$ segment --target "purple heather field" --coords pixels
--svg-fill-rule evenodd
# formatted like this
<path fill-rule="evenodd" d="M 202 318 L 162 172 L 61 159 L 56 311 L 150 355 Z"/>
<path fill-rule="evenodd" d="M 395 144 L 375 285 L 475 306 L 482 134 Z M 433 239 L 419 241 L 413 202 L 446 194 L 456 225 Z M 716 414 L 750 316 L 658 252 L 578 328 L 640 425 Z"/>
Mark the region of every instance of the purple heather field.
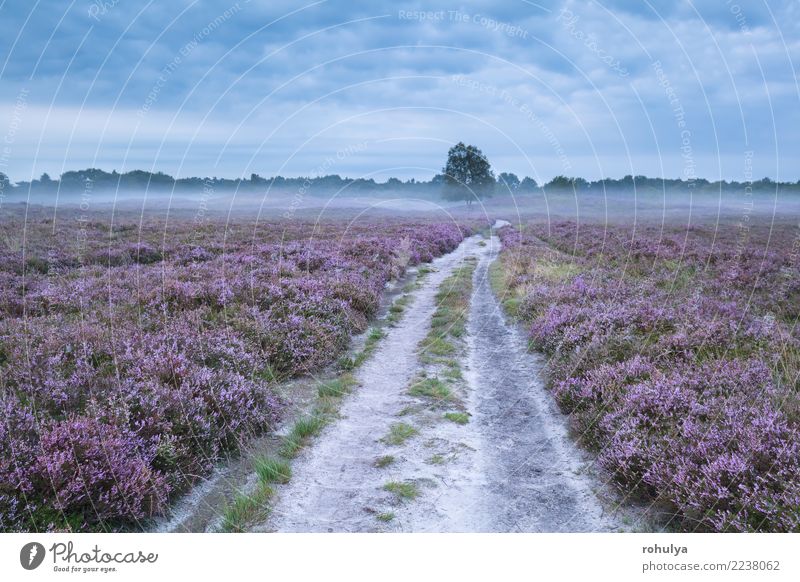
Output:
<path fill-rule="evenodd" d="M 797 531 L 800 527 L 800 446 L 798 392 L 800 341 L 796 325 L 800 303 L 796 225 L 761 221 L 753 225 L 711 223 L 707 226 L 623 225 L 579 224 L 573 221 L 529 224 L 500 231 L 505 247 L 502 260 L 506 278 L 504 302 L 526 325 L 532 349 L 546 353 L 550 387 L 581 443 L 596 453 L 598 461 L 625 495 L 646 500 L 666 516 L 668 527 L 689 531 Z"/>
<path fill-rule="evenodd" d="M 205 222 L 137 218 L 82 220 L 65 210 L 54 223 L 52 210 L 31 208 L 27 212 L 5 211 L 0 227 L 0 396 L 0 530 L 119 529 L 164 512 L 169 499 L 209 473 L 224 454 L 235 451 L 254 436 L 271 430 L 283 407 L 271 386 L 280 381 L 319 369 L 335 360 L 349 344 L 351 335 L 364 331 L 376 310 L 385 284 L 411 267 L 453 250 L 468 232 L 453 223 L 383 219 L 355 225 L 344 222 Z"/>

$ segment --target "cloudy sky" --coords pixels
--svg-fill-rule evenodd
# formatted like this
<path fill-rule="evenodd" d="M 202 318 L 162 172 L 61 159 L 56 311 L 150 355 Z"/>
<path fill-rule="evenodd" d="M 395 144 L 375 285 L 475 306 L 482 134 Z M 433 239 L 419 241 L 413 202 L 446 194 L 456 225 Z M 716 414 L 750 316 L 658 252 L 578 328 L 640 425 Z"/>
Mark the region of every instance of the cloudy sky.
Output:
<path fill-rule="evenodd" d="M 545 180 L 557 174 L 618 177 L 627 174 L 742 179 L 749 175 L 794 181 L 800 179 L 800 91 L 795 68 L 800 61 L 800 10 L 796 1 L 729 0 L 659 1 L 652 0 L 455 2 L 229 0 L 134 2 L 130 0 L 0 0 L 0 169 L 15 181 L 87 167 L 160 170 L 179 176 L 315 175 L 321 172 L 384 179 L 389 176 L 428 178 L 442 167 L 448 147 L 460 140 L 480 146 L 495 168 Z"/>

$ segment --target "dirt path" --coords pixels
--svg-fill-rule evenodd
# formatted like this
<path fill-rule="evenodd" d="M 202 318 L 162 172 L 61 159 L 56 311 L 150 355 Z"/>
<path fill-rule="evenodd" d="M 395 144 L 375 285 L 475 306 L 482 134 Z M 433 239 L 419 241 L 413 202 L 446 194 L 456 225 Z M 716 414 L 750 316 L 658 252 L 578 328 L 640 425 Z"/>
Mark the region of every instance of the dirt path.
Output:
<path fill-rule="evenodd" d="M 496 240 L 477 268 L 468 328 L 470 345 L 469 376 L 473 389 L 474 427 L 479 434 L 486 477 L 476 510 L 482 517 L 480 530 L 502 532 L 525 531 L 612 531 L 622 528 L 617 518 L 607 514 L 597 496 L 606 494 L 605 489 L 588 474 L 589 462 L 570 439 L 565 420 L 544 386 L 541 372 L 544 362 L 541 356 L 528 352 L 526 339 L 518 327 L 508 324 L 490 285 L 487 269 L 499 250 Z"/>
<path fill-rule="evenodd" d="M 388 446 L 380 442 L 404 406 L 407 388 L 418 368 L 416 348 L 427 333 L 431 317 L 435 309 L 435 295 L 440 284 L 466 256 L 477 252 L 480 236 L 475 236 L 468 239 L 454 252 L 434 260 L 432 265 L 435 271 L 429 274 L 407 308 L 398 326 L 390 329 L 374 354 L 359 370 L 356 376 L 360 386 L 344 403 L 340 411 L 341 419 L 325 428 L 314 444 L 302 453 L 293 467 L 293 476 L 289 485 L 282 488 L 269 520 L 261 529 L 284 531 L 378 531 L 383 529 L 374 516 L 390 494 L 382 489 L 387 480 L 386 472 L 374 466 L 375 459 L 385 454 Z"/>
<path fill-rule="evenodd" d="M 484 242 L 478 236 L 466 240 L 457 251 L 434 261 L 435 271 L 426 278 L 397 326 L 391 329 L 372 357 L 356 374 L 360 387 L 343 403 L 340 419 L 328 426 L 294 464 L 292 482 L 281 488 L 269 519 L 256 531 L 439 531 L 606 531 L 620 529 L 620 523 L 606 513 L 593 490 L 602 489 L 584 472 L 587 462 L 569 439 L 563 420 L 540 381 L 541 361 L 527 352 L 524 339 L 516 329 L 507 324 L 488 282 L 488 267 L 500 249 L 496 236 Z M 476 259 L 466 338 L 460 340 L 460 370 L 451 383 L 459 392 L 461 409 L 470 416 L 464 424 L 445 420 L 441 406 L 426 405 L 408 393 L 409 385 L 424 372 L 417 349 L 428 332 L 435 309 L 437 289 L 469 256 Z M 412 433 L 398 440 L 387 439 L 393 424 L 413 429 Z"/>

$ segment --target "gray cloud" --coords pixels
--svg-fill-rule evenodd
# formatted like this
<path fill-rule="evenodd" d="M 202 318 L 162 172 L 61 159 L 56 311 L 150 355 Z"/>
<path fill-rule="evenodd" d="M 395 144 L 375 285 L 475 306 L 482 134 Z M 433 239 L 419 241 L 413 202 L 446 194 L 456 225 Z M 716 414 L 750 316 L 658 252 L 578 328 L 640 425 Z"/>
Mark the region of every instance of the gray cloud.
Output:
<path fill-rule="evenodd" d="M 111 169 L 152 168 L 180 174 L 246 175 L 250 172 L 303 175 L 339 148 L 366 141 L 369 145 L 335 169 L 338 173 L 425 176 L 438 169 L 449 143 L 462 139 L 479 144 L 500 169 L 546 178 L 564 171 L 591 177 L 629 173 L 678 176 L 687 168 L 681 153 L 683 131 L 688 131 L 698 175 L 740 179 L 746 150 L 753 150 L 755 174 L 796 180 L 793 162 L 798 156 L 798 87 L 793 63 L 800 62 L 797 8 L 792 2 L 629 2 L 621 0 L 598 2 L 420 2 L 272 2 L 188 1 L 144 4 L 115 0 L 77 2 L 69 9 L 61 1 L 45 0 L 37 4 L 3 3 L 0 14 L 9 32 L 0 39 L 3 93 L 0 97 L 0 131 L 10 123 L 17 95 L 25 89 L 29 103 L 5 170 L 15 179 L 93 165 Z"/>

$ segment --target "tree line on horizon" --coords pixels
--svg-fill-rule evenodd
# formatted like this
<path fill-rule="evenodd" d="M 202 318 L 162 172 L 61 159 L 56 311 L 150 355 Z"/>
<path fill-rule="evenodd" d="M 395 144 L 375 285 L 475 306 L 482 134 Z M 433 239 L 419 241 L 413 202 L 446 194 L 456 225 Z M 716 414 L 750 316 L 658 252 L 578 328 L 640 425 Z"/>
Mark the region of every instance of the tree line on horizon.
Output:
<path fill-rule="evenodd" d="M 265 192 L 268 188 L 280 191 L 295 190 L 310 194 L 344 190 L 362 194 L 366 191 L 374 193 L 388 192 L 427 195 L 441 195 L 444 199 L 470 201 L 496 195 L 550 192 L 601 193 L 606 191 L 645 192 L 681 191 L 699 193 L 717 193 L 721 191 L 745 191 L 774 193 L 780 191 L 800 192 L 800 182 L 776 182 L 768 178 L 750 182 L 728 181 L 711 181 L 701 178 L 690 180 L 627 175 L 620 179 L 608 178 L 590 181 L 583 178 L 560 175 L 540 186 L 532 177 L 520 177 L 510 172 L 501 172 L 496 177 L 487 158 L 479 148 L 460 142 L 450 149 L 446 163 L 441 172 L 426 180 L 389 178 L 383 183 L 370 178 L 348 178 L 336 174 L 308 177 L 263 177 L 253 172 L 249 178 L 190 177 L 176 178 L 164 173 L 139 170 L 121 173 L 93 168 L 64 172 L 59 179 L 52 179 L 46 172 L 38 179 L 13 183 L 6 174 L 0 172 L 0 195 L 29 192 L 33 195 L 90 193 L 96 190 L 166 190 L 182 193 Z"/>
<path fill-rule="evenodd" d="M 446 165 L 442 170 L 443 181 L 442 196 L 447 200 L 465 200 L 469 204 L 497 193 L 512 193 L 539 190 L 546 192 L 596 193 L 601 194 L 608 191 L 617 191 L 645 193 L 649 192 L 680 191 L 695 193 L 718 193 L 722 191 L 744 193 L 748 192 L 775 193 L 779 191 L 789 191 L 800 192 L 800 182 L 774 182 L 768 177 L 755 181 L 742 182 L 721 180 L 713 182 L 702 178 L 685 179 L 651 178 L 641 175 L 635 176 L 627 175 L 620 179 L 607 178 L 591 181 L 578 177 L 557 176 L 540 187 L 529 176 L 521 180 L 514 173 L 502 172 L 496 177 L 487 158 L 478 147 L 460 142 L 448 150 Z"/>

